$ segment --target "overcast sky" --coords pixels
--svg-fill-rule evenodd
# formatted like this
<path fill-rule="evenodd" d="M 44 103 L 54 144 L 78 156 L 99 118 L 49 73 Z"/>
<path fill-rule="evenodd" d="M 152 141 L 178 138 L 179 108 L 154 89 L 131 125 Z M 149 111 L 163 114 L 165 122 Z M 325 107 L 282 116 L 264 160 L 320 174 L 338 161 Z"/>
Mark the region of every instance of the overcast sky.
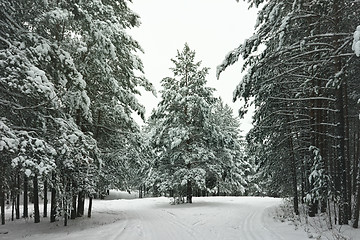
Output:
<path fill-rule="evenodd" d="M 216 89 L 216 96 L 221 96 L 223 100 L 233 108 L 236 115 L 241 103 L 238 101 L 233 104 L 232 99 L 233 91 L 240 80 L 242 75 L 241 70 L 242 62 L 240 61 L 222 73 L 219 80 L 216 79 L 216 68 L 223 60 L 226 54 L 252 35 L 256 19 L 256 9 L 252 9 L 248 10 L 248 4 L 242 1 L 238 3 L 234 0 L 134 0 L 129 5 L 132 10 L 140 15 L 142 24 L 139 28 L 134 29 L 129 32 L 132 37 L 140 43 L 146 54 L 140 55 L 145 67 L 145 75 L 149 81 L 153 83 L 158 92 L 161 89 L 160 82 L 164 77 L 172 77 L 172 72 L 168 69 L 172 66 L 171 58 L 175 58 L 178 50 L 182 50 L 186 41 L 191 49 L 196 51 L 196 61 L 202 61 L 202 66 L 210 68 L 209 74 L 207 78 L 209 86 Z M 159 100 L 150 94 L 144 94 L 139 100 L 146 106 L 146 117 L 148 117 L 154 107 L 155 108 Z M 245 132 L 249 129 L 251 120 L 248 118 L 241 121 L 242 128 Z M 159 92 L 157 97 L 160 98 Z"/>

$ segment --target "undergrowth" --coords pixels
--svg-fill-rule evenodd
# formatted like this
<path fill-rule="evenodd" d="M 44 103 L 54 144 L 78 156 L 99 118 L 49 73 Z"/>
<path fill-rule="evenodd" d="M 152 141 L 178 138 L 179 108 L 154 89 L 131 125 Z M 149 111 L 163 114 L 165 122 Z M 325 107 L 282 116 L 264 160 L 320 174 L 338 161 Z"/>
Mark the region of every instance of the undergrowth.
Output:
<path fill-rule="evenodd" d="M 302 230 L 306 232 L 309 239 L 314 239 L 319 240 L 323 239 L 330 240 L 353 240 L 360 239 L 360 234 L 359 230 L 351 228 L 349 225 L 334 225 L 334 219 L 335 213 L 329 213 L 333 216 L 330 219 L 328 213 L 320 213 L 313 217 L 308 217 L 308 210 L 306 205 L 300 205 L 299 208 L 300 214 L 296 216 L 293 210 L 291 199 L 284 199 L 283 203 L 275 209 L 274 219 L 278 221 L 293 225 L 296 230 Z"/>

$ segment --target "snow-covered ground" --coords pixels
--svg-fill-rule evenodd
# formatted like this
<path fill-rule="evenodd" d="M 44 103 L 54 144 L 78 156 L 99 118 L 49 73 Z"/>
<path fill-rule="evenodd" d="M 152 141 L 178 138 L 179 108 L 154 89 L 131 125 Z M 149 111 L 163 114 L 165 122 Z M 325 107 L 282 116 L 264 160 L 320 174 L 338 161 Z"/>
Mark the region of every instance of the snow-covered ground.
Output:
<path fill-rule="evenodd" d="M 7 222 L 5 226 L 0 227 L 1 231 L 7 231 L 7 234 L 0 234 L 0 239 L 31 239 L 35 240 L 50 239 L 55 240 L 59 239 L 90 240 L 102 239 L 107 240 L 174 240 L 178 239 L 199 240 L 230 240 L 234 239 L 249 240 L 301 240 L 308 239 L 307 233 L 301 228 L 295 231 L 294 226 L 274 220 L 273 216 L 276 212 L 275 207 L 279 205 L 282 200 L 273 198 L 261 197 L 206 197 L 194 198 L 194 204 L 169 205 L 169 198 L 121 199 L 115 199 L 124 195 L 111 195 L 108 200 L 94 200 L 93 217 L 89 219 L 85 217 L 69 221 L 69 227 L 62 227 L 63 222 L 49 223 L 48 219 L 42 219 L 42 223 L 36 224 L 32 223 L 32 219 L 13 222 Z"/>

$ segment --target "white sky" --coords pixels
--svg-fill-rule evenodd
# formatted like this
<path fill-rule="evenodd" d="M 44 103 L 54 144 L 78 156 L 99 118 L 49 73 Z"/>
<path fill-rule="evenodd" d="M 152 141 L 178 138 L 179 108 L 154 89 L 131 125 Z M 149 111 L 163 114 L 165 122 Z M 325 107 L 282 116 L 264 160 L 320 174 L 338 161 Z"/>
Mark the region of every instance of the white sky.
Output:
<path fill-rule="evenodd" d="M 129 33 L 134 39 L 138 41 L 146 53 L 140 56 L 143 61 L 145 69 L 145 75 L 149 81 L 153 83 L 158 93 L 158 99 L 148 93 L 144 93 L 139 100 L 146 108 L 146 118 L 150 115 L 152 109 L 156 107 L 160 97 L 159 91 L 161 88 L 160 81 L 165 77 L 173 77 L 172 72 L 168 69 L 173 66 L 170 59 L 176 57 L 177 50 L 182 50 L 186 41 L 191 49 L 196 51 L 196 61 L 202 61 L 202 67 L 209 67 L 208 86 L 216 88 L 216 96 L 221 96 L 225 103 L 231 106 L 236 114 L 241 103 L 237 100 L 236 104 L 232 102 L 232 97 L 234 89 L 241 79 L 242 74 L 241 72 L 242 62 L 240 61 L 235 64 L 222 73 L 219 80 L 216 79 L 216 68 L 223 60 L 226 54 L 252 35 L 256 19 L 256 9 L 248 9 L 247 3 L 240 1 L 239 3 L 234 0 L 133 0 L 133 4 L 129 4 L 130 8 L 140 15 L 142 23 L 140 27 L 132 30 Z M 241 129 L 247 132 L 251 125 L 251 117 L 247 116 L 245 119 L 241 120 Z"/>

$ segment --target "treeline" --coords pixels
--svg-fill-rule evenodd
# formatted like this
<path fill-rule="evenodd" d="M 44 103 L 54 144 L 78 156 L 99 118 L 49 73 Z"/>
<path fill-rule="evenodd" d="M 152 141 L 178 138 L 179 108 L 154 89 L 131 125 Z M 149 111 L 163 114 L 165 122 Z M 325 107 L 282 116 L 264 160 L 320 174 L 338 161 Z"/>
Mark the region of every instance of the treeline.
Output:
<path fill-rule="evenodd" d="M 0 189 L 1 223 L 5 225 L 5 202 L 8 198 L 12 205 L 12 218 L 28 217 L 28 199 L 30 194 L 34 204 L 34 222 L 40 222 L 39 198 L 43 198 L 45 203 L 43 211 L 44 217 L 50 212 L 50 222 L 54 221 L 61 216 L 67 225 L 67 219 L 84 215 L 84 198 L 89 197 L 88 216 L 91 216 L 92 197 L 101 196 L 109 188 L 126 188 L 135 180 L 143 159 L 142 140 L 139 128 L 130 115 L 135 112 L 144 117 L 144 108 L 137 100 L 138 88 L 142 87 L 149 91 L 153 91 L 152 86 L 144 77 L 134 74 L 142 71 L 143 65 L 135 53 L 142 50 L 137 42 L 126 34 L 126 30 L 139 25 L 138 16 L 129 9 L 126 1 L 62 1 L 48 0 L 22 1 L 0 0 Z M 47 201 L 51 201 L 51 208 L 47 209 Z M 21 215 L 20 202 L 23 201 L 23 210 Z M 47 200 L 47 194 L 50 190 L 51 198 Z"/>
<path fill-rule="evenodd" d="M 228 54 L 222 65 L 218 69 L 218 75 L 228 66 L 235 63 L 241 55 L 245 62 L 243 69 L 247 72 L 235 91 L 235 99 L 244 98 L 247 104 L 253 103 L 256 108 L 254 116 L 254 127 L 247 137 L 250 150 L 260 168 L 258 180 L 269 195 L 293 196 L 294 212 L 299 215 L 299 201 L 308 205 L 308 216 L 312 217 L 319 212 L 326 212 L 335 209 L 334 223 L 348 224 L 351 219 L 354 227 L 358 227 L 360 202 L 360 173 L 359 169 L 360 145 L 359 101 L 360 97 L 359 79 L 360 61 L 355 55 L 352 48 L 354 31 L 360 22 L 359 2 L 347 0 L 313 1 L 255 1 L 250 1 L 251 6 L 261 6 L 256 27 L 256 33 L 237 48 Z M 246 112 L 246 105 L 242 111 Z"/>

